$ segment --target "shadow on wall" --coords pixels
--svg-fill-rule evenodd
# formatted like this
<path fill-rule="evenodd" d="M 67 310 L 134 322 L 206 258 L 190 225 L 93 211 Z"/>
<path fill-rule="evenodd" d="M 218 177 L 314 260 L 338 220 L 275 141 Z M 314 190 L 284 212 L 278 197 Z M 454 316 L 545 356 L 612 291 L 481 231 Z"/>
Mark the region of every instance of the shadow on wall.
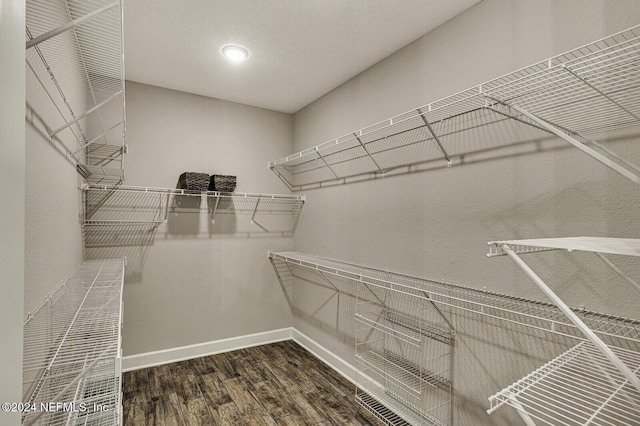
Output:
<path fill-rule="evenodd" d="M 83 228 L 84 260 L 101 259 L 110 259 L 127 257 L 127 264 L 125 270 L 125 279 L 126 283 L 141 282 L 143 267 L 150 248 L 153 244 L 157 230 L 157 226 L 143 225 L 123 225 L 117 226 L 85 225 Z"/>
<path fill-rule="evenodd" d="M 192 195 L 173 195 L 169 204 L 167 215 L 167 225 L 164 239 L 180 238 L 224 238 L 233 237 L 246 238 L 269 237 L 292 237 L 295 229 L 298 211 L 277 205 L 273 206 L 279 200 L 238 197 L 225 196 L 215 197 L 190 194 Z"/>
<path fill-rule="evenodd" d="M 50 141 L 50 137 L 49 134 L 53 131 L 47 125 L 43 117 L 27 102 L 26 105 L 26 113 L 25 120 L 27 128 L 38 134 L 43 141 Z M 68 161 L 75 167 L 75 163 L 69 155 L 71 152 L 66 145 L 64 141 L 60 138 L 60 134 L 54 136 L 52 142 L 57 142 L 51 144 L 55 151 Z"/>
<path fill-rule="evenodd" d="M 275 165 L 273 169 L 283 182 L 294 191 L 303 191 L 344 184 L 356 183 L 375 179 L 456 167 L 461 165 L 479 163 L 559 150 L 574 149 L 570 144 L 531 123 L 508 119 L 495 112 L 488 110 L 467 113 L 435 124 L 436 133 L 440 135 L 437 142 L 423 124 L 407 122 L 408 128 L 389 135 L 380 130 L 371 132 L 367 140 L 361 136 L 360 143 L 348 142 L 327 148 L 318 155 L 297 157 L 284 164 Z M 637 138 L 639 134 L 637 127 L 607 134 L 590 135 L 591 140 L 604 144 Z M 597 151 L 588 140 L 581 141 Z"/>

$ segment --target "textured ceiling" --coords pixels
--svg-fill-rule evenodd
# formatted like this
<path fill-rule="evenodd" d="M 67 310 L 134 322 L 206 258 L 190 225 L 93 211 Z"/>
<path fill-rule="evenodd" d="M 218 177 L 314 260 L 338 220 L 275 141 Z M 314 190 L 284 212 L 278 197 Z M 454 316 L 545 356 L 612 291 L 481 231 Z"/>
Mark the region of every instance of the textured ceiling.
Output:
<path fill-rule="evenodd" d="M 126 79 L 148 84 L 289 113 L 295 112 L 381 60 L 475 4 L 480 0 L 190 0 L 186 1 L 164 0 L 129 0 L 124 2 L 124 30 Z M 219 51 L 224 44 L 240 44 L 250 51 L 249 59 L 240 64 L 228 62 Z"/>

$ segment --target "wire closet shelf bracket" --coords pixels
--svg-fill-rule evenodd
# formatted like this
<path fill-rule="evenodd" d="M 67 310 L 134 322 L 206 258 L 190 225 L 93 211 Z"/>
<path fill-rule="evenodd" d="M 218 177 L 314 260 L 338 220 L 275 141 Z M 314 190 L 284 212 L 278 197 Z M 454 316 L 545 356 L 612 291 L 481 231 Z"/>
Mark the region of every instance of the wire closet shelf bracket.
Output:
<path fill-rule="evenodd" d="M 593 253 L 630 285 L 640 292 L 640 285 L 618 268 L 605 254 L 640 256 L 640 240 L 632 239 L 593 237 L 568 237 L 525 240 L 491 241 L 488 257 L 508 255 L 544 293 L 582 334 L 582 341 L 575 346 L 522 379 L 489 398 L 491 404 L 490 413 L 505 405 L 513 406 L 527 425 L 536 425 L 535 420 L 551 425 L 626 424 L 640 424 L 640 352 L 619 347 L 612 344 L 596 325 L 582 317 L 564 303 L 553 291 L 527 264 L 520 256 L 524 254 L 538 253 L 554 250 L 581 251 Z M 630 341 L 640 344 L 640 336 L 636 331 L 618 329 L 615 334 L 622 334 Z M 610 330 L 617 329 L 615 325 L 611 323 Z"/>
<path fill-rule="evenodd" d="M 62 152 L 88 182 L 118 184 L 124 179 L 125 127 L 125 91 L 122 26 L 122 0 L 88 0 L 84 1 L 64 0 L 47 1 L 27 0 L 26 5 L 26 57 L 27 73 L 37 85 L 30 89 L 40 97 L 48 100 L 52 108 L 35 111 L 33 105 L 31 116 L 36 116 L 44 122 L 47 139 Z"/>
<path fill-rule="evenodd" d="M 121 348 L 122 299 L 125 263 L 125 258 L 118 260 L 85 261 L 75 273 L 71 276 L 32 313 L 28 315 L 24 325 L 23 398 L 25 409 L 22 416 L 22 425 L 122 425 L 121 390 L 122 355 Z"/>
<path fill-rule="evenodd" d="M 640 25 L 527 67 L 319 145 L 268 163 L 268 167 L 293 191 L 340 184 L 350 180 L 367 179 L 416 170 L 422 165 L 440 162 L 451 166 L 455 159 L 476 152 L 478 145 L 492 149 L 552 135 L 560 138 L 636 184 L 640 184 L 640 168 L 588 137 L 597 136 L 603 132 L 640 124 Z"/>

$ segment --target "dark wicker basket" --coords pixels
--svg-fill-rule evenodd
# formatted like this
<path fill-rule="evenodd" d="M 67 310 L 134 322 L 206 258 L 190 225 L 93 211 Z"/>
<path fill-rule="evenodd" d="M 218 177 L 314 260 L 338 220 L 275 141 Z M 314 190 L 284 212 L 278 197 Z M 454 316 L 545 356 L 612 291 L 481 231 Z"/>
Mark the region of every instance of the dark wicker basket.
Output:
<path fill-rule="evenodd" d="M 233 192 L 236 187 L 236 176 L 218 175 L 211 175 L 208 187 L 209 191 L 228 192 Z"/>
<path fill-rule="evenodd" d="M 181 189 L 193 191 L 207 191 L 209 184 L 209 175 L 205 173 L 201 173 L 185 172 L 180 175 L 177 186 L 178 189 Z"/>

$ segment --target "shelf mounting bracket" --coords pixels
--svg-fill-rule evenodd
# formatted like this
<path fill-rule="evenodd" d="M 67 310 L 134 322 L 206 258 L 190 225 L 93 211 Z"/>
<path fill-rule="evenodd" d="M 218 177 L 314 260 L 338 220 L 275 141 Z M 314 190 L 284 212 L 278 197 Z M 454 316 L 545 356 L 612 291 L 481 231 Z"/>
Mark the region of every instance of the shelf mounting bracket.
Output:
<path fill-rule="evenodd" d="M 354 136 L 364 150 L 365 152 L 372 161 L 378 170 L 382 177 L 384 177 L 385 173 L 383 169 L 382 169 L 374 158 L 364 144 L 359 136 L 355 133 L 353 133 Z"/>
<path fill-rule="evenodd" d="M 436 133 L 433 129 L 428 121 L 424 115 L 423 111 L 420 108 L 416 110 L 419 114 L 425 125 L 433 137 L 447 161 L 448 168 L 452 166 L 452 161 L 447 152 Z"/>
<path fill-rule="evenodd" d="M 587 146 L 554 125 L 524 109 L 518 106 L 512 105 L 512 108 L 541 126 L 550 132 L 563 139 L 591 157 L 640 186 L 640 176 L 635 174 L 598 152 Z M 634 169 L 638 170 L 635 166 Z"/>
<path fill-rule="evenodd" d="M 318 156 L 319 159 L 323 162 L 330 172 L 331 172 L 338 182 L 340 182 L 342 181 L 331 167 L 320 153 L 318 147 L 315 147 L 315 151 Z"/>
<path fill-rule="evenodd" d="M 608 266 L 621 277 L 629 284 L 633 287 L 640 293 L 640 285 L 635 281 L 629 277 L 621 270 L 601 253 L 596 252 L 595 254 Z"/>

